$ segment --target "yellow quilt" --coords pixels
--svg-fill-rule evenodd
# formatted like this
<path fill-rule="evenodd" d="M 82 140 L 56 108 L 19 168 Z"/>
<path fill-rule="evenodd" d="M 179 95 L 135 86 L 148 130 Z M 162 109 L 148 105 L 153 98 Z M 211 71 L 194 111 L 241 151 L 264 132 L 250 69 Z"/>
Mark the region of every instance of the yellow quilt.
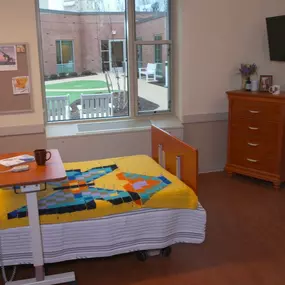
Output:
<path fill-rule="evenodd" d="M 126 212 L 141 208 L 179 208 L 196 209 L 198 202 L 197 197 L 193 190 L 186 185 L 175 176 L 166 171 L 151 158 L 143 155 L 93 161 L 70 163 L 65 163 L 65 168 L 67 172 L 67 179 L 56 183 L 49 183 L 46 191 L 38 192 L 38 199 L 41 224 L 51 224 L 78 221 Z M 8 228 L 19 227 L 28 225 L 28 214 L 26 203 L 25 195 L 17 195 L 11 190 L 0 189 L 0 228 Z"/>

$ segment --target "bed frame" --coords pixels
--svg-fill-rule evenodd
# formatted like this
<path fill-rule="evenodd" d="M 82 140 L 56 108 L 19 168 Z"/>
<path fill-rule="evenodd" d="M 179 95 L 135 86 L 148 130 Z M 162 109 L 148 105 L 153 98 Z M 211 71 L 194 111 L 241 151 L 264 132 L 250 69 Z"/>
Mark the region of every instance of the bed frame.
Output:
<path fill-rule="evenodd" d="M 153 126 L 151 128 L 152 154 L 152 158 L 168 171 L 175 175 L 179 178 L 186 184 L 193 189 L 198 196 L 198 191 L 197 187 L 198 181 L 198 150 L 190 146 L 163 130 L 157 127 Z"/>

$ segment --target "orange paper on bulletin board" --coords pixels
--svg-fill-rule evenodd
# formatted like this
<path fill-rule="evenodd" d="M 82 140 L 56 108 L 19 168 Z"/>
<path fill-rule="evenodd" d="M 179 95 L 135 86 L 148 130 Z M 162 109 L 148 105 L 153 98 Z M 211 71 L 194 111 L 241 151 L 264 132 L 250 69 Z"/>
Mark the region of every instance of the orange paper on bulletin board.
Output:
<path fill-rule="evenodd" d="M 15 43 L 11 44 L 0 44 L 0 114 L 21 113 L 26 112 L 30 112 L 33 110 L 32 101 L 31 77 L 29 65 L 29 54 L 28 45 L 25 43 Z"/>

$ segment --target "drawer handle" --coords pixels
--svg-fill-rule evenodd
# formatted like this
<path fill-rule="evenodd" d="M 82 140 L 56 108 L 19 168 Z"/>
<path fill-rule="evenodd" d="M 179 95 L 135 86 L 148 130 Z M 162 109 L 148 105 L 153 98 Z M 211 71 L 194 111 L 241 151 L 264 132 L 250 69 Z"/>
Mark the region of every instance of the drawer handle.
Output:
<path fill-rule="evenodd" d="M 259 111 L 253 110 L 249 110 L 250 113 L 255 114 L 259 114 L 261 112 Z"/>
<path fill-rule="evenodd" d="M 257 160 L 247 158 L 248 163 L 249 162 L 256 163 L 259 161 Z"/>
<path fill-rule="evenodd" d="M 259 144 L 249 143 L 247 144 L 250 146 L 255 147 L 259 146 Z"/>
<path fill-rule="evenodd" d="M 259 128 L 257 127 L 253 127 L 249 126 L 248 128 L 251 130 L 259 130 Z"/>

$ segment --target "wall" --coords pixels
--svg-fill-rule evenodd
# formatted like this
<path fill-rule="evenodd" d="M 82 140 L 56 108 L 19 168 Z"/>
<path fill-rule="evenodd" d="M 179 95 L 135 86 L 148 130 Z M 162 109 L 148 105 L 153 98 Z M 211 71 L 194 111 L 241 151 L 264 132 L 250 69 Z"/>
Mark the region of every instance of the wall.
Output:
<path fill-rule="evenodd" d="M 125 39 L 124 24 L 124 15 L 120 15 L 112 15 L 110 19 L 108 15 L 81 15 L 82 35 L 82 60 L 84 69 L 91 70 L 97 72 L 102 72 L 101 61 L 101 40 L 118 39 Z M 116 35 L 112 35 L 112 31 L 116 31 Z"/>
<path fill-rule="evenodd" d="M 35 8 L 34 0 L 1 0 L 0 18 L 1 34 L 1 43 L 25 42 L 29 44 L 30 52 L 31 73 L 32 81 L 33 98 L 34 112 L 25 114 L 9 115 L 0 115 L 0 136 L 2 132 L 2 128 L 10 128 L 13 133 L 13 126 L 24 126 L 43 125 L 44 122 L 43 117 L 41 82 L 39 68 L 39 58 L 37 36 Z"/>
<path fill-rule="evenodd" d="M 199 150 L 199 171 L 203 173 L 206 172 L 218 171 L 223 169 L 225 165 L 226 161 L 227 149 L 227 121 L 212 121 L 210 122 L 205 122 L 184 124 L 184 141 L 191 145 Z"/>
<path fill-rule="evenodd" d="M 56 46 L 56 40 L 72 40 L 73 44 L 75 63 L 75 71 L 79 70 L 82 71 L 81 50 L 81 31 L 80 18 L 77 14 L 73 15 L 67 14 L 67 15 L 55 13 L 43 12 L 40 16 L 42 41 L 43 53 L 44 67 L 44 71 L 46 75 L 55 74 L 57 73 Z"/>
<path fill-rule="evenodd" d="M 242 62 L 254 62 L 258 65 L 260 74 L 274 74 L 276 84 L 285 84 L 285 63 L 270 62 L 267 42 L 265 17 L 285 14 L 285 0 L 242 0 L 238 1 L 220 0 L 215 1 L 205 0 L 193 0 L 189 1 L 177 0 L 179 15 L 178 19 L 180 27 L 180 38 L 177 42 L 180 60 L 177 67 L 180 71 L 180 81 L 183 86 L 180 90 L 180 95 L 183 100 L 183 106 L 182 115 L 187 122 L 187 115 L 226 112 L 227 108 L 226 90 L 240 88 L 241 84 L 237 69 Z"/>
<path fill-rule="evenodd" d="M 62 138 L 49 138 L 47 143 L 49 148 L 55 148 L 59 149 L 62 158 L 64 162 L 80 161 L 87 160 L 104 159 L 102 158 L 118 157 L 130 155 L 141 154 L 151 155 L 151 146 L 150 131 L 138 131 L 140 132 L 108 134 L 77 136 L 76 138 L 72 137 Z"/>
<path fill-rule="evenodd" d="M 124 39 L 125 35 L 124 30 L 124 15 L 111 15 L 111 19 L 108 15 L 100 15 L 98 14 L 88 15 L 76 13 L 65 13 L 57 11 L 42 11 L 40 15 L 43 47 L 44 65 L 45 74 L 48 75 L 57 73 L 56 68 L 56 40 L 73 40 L 74 46 L 74 54 L 75 70 L 78 74 L 85 70 L 89 70 L 93 72 L 101 72 L 101 40 L 118 39 Z M 112 30 L 116 31 L 116 35 L 112 35 Z"/>
<path fill-rule="evenodd" d="M 22 42 L 29 43 L 31 75 L 32 80 L 33 100 L 34 112 L 23 114 L 0 115 L 0 153 L 30 150 L 46 147 L 46 139 L 44 126 L 42 102 L 42 95 L 40 73 L 38 48 L 36 23 L 35 8 L 34 0 L 28 0 L 24 1 L 20 0 L 1 0 L 0 18 L 1 34 L 1 44 Z"/>
<path fill-rule="evenodd" d="M 101 57 L 101 41 L 112 39 L 125 39 L 124 25 L 125 17 L 124 13 L 118 14 L 94 14 L 96 13 L 85 14 L 65 12 L 46 10 L 42 10 L 40 16 L 45 75 L 48 75 L 57 73 L 56 60 L 56 40 L 73 40 L 74 46 L 74 52 L 75 70 L 78 74 L 85 70 L 89 70 L 95 72 L 102 72 Z M 161 34 L 164 40 L 165 34 L 165 17 L 160 17 L 148 21 L 146 20 L 137 24 L 137 36 L 145 40 L 154 40 L 154 35 Z M 143 46 L 143 66 L 150 62 L 154 62 L 154 46 Z M 165 45 L 162 49 L 162 59 L 163 63 L 160 68 L 164 71 L 165 65 L 164 63 L 167 59 L 167 49 Z M 152 18 L 150 14 L 138 14 L 140 18 L 145 17 Z M 112 35 L 112 31 L 116 31 L 116 34 Z"/>

